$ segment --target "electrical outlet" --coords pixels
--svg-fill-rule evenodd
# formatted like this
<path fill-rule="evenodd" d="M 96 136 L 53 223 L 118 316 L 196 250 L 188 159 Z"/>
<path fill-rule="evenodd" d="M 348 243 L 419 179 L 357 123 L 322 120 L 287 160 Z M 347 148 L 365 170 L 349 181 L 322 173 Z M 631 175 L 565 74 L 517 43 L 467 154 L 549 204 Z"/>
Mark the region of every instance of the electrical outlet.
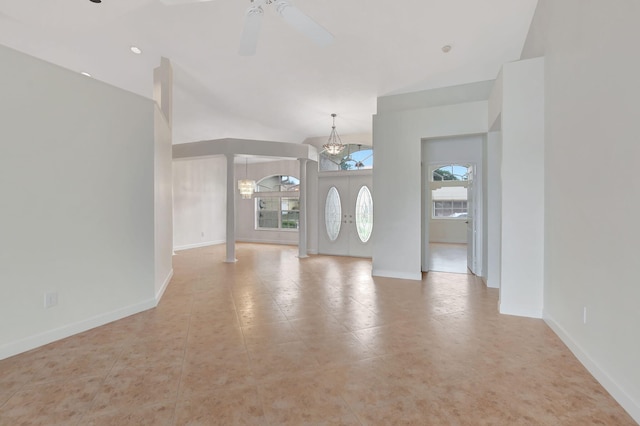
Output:
<path fill-rule="evenodd" d="M 201 232 L 201 237 L 204 237 L 205 235 L 205 233 L 203 232 Z"/>
<path fill-rule="evenodd" d="M 586 324 L 587 322 L 587 307 L 583 307 L 583 323 Z"/>
<path fill-rule="evenodd" d="M 53 292 L 51 293 L 45 293 L 44 300 L 44 306 L 45 308 L 49 308 L 58 305 L 58 294 L 57 292 Z"/>

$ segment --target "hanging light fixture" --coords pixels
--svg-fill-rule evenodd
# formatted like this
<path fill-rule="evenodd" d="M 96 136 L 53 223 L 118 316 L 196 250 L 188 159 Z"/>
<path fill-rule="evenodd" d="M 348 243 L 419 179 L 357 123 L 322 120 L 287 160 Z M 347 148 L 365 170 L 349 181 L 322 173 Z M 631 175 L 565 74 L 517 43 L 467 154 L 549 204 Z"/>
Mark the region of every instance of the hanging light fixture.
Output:
<path fill-rule="evenodd" d="M 336 130 L 335 121 L 336 114 L 334 113 L 330 115 L 333 119 L 333 123 L 331 132 L 327 143 L 323 145 L 323 147 L 329 155 L 336 155 L 342 152 L 345 147 L 342 143 L 340 138 Z"/>
<path fill-rule="evenodd" d="M 242 199 L 251 199 L 256 187 L 256 182 L 253 180 L 247 179 L 248 171 L 247 173 L 248 165 L 248 160 L 249 159 L 245 158 L 245 179 L 238 180 L 238 188 L 241 195 Z"/>

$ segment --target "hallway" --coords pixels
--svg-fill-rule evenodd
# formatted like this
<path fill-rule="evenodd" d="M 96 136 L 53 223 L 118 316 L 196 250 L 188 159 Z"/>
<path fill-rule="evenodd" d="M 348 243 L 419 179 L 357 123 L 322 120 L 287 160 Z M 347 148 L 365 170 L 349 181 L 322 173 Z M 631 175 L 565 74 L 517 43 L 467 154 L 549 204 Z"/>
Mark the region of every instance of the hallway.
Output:
<path fill-rule="evenodd" d="M 429 246 L 430 253 L 429 266 L 429 271 L 456 273 L 462 273 L 466 274 L 470 272 L 467 267 L 467 244 L 432 243 L 430 243 Z"/>
<path fill-rule="evenodd" d="M 329 424 L 370 425 L 411 424 L 428 425 L 577 425 L 598 424 L 623 426 L 635 424 L 542 321 L 497 314 L 498 290 L 488 289 L 473 275 L 431 272 L 421 281 L 372 278 L 369 259 L 321 256 L 298 260 L 296 247 L 238 243 L 236 264 L 223 264 L 225 249 L 223 245 L 178 252 L 174 259 L 175 274 L 159 307 L 0 362 L 0 424 L 130 425 L 243 424 L 270 425 Z"/>

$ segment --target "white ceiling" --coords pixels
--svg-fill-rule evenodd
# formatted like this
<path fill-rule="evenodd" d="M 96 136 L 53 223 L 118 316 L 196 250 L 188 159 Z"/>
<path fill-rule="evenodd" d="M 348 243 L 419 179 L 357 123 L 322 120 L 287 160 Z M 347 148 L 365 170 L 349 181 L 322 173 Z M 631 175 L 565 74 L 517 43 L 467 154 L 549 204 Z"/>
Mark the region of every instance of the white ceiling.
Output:
<path fill-rule="evenodd" d="M 493 79 L 503 63 L 518 60 L 538 0 L 399 0 L 395 1 L 291 0 L 296 6 L 331 32 L 336 38 L 331 46 L 320 48 L 287 25 L 270 6 L 266 6 L 257 54 L 252 57 L 240 57 L 237 53 L 244 16 L 250 0 L 217 0 L 177 6 L 165 6 L 158 0 L 104 0 L 100 5 L 84 0 L 0 0 L 0 43 L 75 71 L 87 71 L 95 78 L 147 97 L 152 97 L 152 70 L 157 67 L 161 56 L 169 57 L 174 67 L 174 143 L 230 137 L 295 142 L 302 142 L 306 137 L 329 136 L 332 111 L 338 114 L 336 125 L 340 134 L 371 132 L 372 115 L 376 113 L 376 98 L 380 96 Z M 135 55 L 128 50 L 132 44 L 143 49 L 142 55 Z M 440 48 L 448 44 L 454 48 L 445 55 Z"/>

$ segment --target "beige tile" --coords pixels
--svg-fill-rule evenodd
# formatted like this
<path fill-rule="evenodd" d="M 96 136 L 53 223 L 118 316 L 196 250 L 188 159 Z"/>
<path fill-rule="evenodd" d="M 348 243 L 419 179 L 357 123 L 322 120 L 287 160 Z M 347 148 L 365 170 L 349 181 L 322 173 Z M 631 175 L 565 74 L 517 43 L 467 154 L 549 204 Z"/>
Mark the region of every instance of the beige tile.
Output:
<path fill-rule="evenodd" d="M 239 387 L 257 384 L 251 369 L 251 363 L 246 353 L 218 352 L 211 353 L 200 353 L 194 354 L 188 353 L 183 366 L 180 388 L 180 398 L 187 399 L 194 395 L 205 393 L 213 389 L 229 387 Z"/>
<path fill-rule="evenodd" d="M 279 425 L 359 425 L 357 418 L 343 398 L 339 395 L 333 392 L 331 386 L 322 381 L 308 376 L 306 380 L 286 379 L 273 381 L 260 386 L 260 394 L 262 398 L 265 415 L 271 424 Z"/>
<path fill-rule="evenodd" d="M 160 364 L 162 365 L 137 365 L 133 367 L 123 366 L 114 368 L 102 385 L 97 393 L 92 409 L 96 414 L 109 412 L 115 408 L 128 410 L 133 407 L 150 404 L 157 402 L 171 400 L 177 398 L 179 387 L 182 365 Z"/>
<path fill-rule="evenodd" d="M 464 274 L 428 273 L 420 282 L 371 277 L 371 260 L 320 256 L 299 260 L 295 247 L 238 243 L 238 264 L 224 264 L 224 246 L 214 246 L 179 252 L 174 258 L 174 277 L 158 307 L 0 362 L 0 425 L 12 425 L 243 424 L 274 425 L 286 424 L 521 425 L 631 425 L 635 424 L 542 320 L 502 316 L 497 311 L 498 290 L 486 288 L 479 278 Z"/>
<path fill-rule="evenodd" d="M 286 343 L 301 340 L 292 325 L 286 320 L 285 321 L 270 323 L 260 323 L 250 326 L 242 327 L 243 334 L 247 345 L 255 345 L 263 342 L 274 343 Z"/>
<path fill-rule="evenodd" d="M 13 395 L 0 409 L 0 425 L 63 425 L 76 424 L 89 409 L 103 378 L 87 377 L 86 378 L 30 385 L 25 387 Z"/>
<path fill-rule="evenodd" d="M 349 330 L 334 317 L 326 312 L 322 312 L 322 313 L 312 316 L 304 318 L 291 320 L 289 322 L 301 339 L 307 341 L 327 338 L 331 336 L 348 332 Z"/>
<path fill-rule="evenodd" d="M 176 403 L 173 399 L 167 402 L 148 405 L 128 407 L 124 409 L 117 409 L 109 412 L 96 414 L 90 412 L 83 417 L 80 423 L 83 426 L 122 426 L 126 425 L 147 426 L 168 426 L 172 424 Z"/>
<path fill-rule="evenodd" d="M 291 378 L 301 374 L 314 373 L 320 369 L 320 365 L 314 356 L 313 351 L 308 348 L 301 340 L 296 342 L 292 342 L 277 344 L 266 342 L 260 345 L 254 345 L 248 346 L 248 351 L 251 364 L 251 369 L 255 378 L 260 382 L 284 378 Z"/>
<path fill-rule="evenodd" d="M 365 359 L 377 357 L 377 354 L 370 348 L 357 339 L 352 333 L 343 333 L 341 334 L 334 334 L 328 337 L 310 339 L 305 341 L 305 343 L 313 355 L 321 366 L 329 366 L 338 364 L 351 363 Z"/>
<path fill-rule="evenodd" d="M 267 423 L 257 389 L 253 386 L 226 389 L 222 388 L 213 389 L 208 392 L 192 396 L 187 399 L 182 399 L 177 402 L 174 424 L 179 425 L 263 425 Z"/>

